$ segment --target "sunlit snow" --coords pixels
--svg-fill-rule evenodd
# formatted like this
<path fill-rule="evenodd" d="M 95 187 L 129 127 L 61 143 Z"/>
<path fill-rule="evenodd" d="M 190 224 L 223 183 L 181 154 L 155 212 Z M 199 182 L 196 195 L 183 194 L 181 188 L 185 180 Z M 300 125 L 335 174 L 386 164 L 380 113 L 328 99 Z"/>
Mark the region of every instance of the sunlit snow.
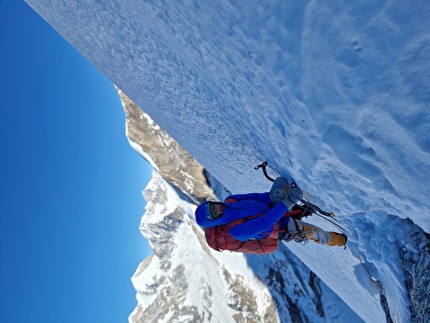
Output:
<path fill-rule="evenodd" d="M 233 193 L 269 190 L 271 184 L 252 167 L 267 159 L 272 174 L 290 175 L 323 207 L 334 211 L 349 231 L 348 250 L 290 244 L 290 249 L 351 307 L 363 319 L 368 322 L 384 320 L 377 292 L 380 285 L 384 288 L 392 318 L 398 322 L 408 322 L 410 318 L 409 298 L 399 252 L 426 253 L 426 247 L 410 238 L 414 223 L 429 233 L 430 157 L 430 18 L 430 5 L 428 1 L 401 2 L 393 0 L 381 1 L 169 1 L 165 2 L 139 1 L 77 1 L 26 0 L 51 24 L 202 164 Z"/>

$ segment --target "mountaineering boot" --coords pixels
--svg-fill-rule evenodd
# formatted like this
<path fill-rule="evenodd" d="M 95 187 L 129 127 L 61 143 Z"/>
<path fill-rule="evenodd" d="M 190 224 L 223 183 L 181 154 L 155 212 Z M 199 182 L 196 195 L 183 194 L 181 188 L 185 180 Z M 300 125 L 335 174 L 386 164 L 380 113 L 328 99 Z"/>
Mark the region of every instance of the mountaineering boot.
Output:
<path fill-rule="evenodd" d="M 300 221 L 302 223 L 300 223 L 302 227 L 302 231 L 306 233 L 306 237 L 318 243 L 323 245 L 327 245 L 328 243 L 330 238 L 329 233 L 316 226 Z"/>
<path fill-rule="evenodd" d="M 346 235 L 340 233 L 334 232 L 328 232 L 328 233 L 330 236 L 329 242 L 325 245 L 332 246 L 339 246 L 341 247 L 346 245 L 347 239 Z"/>
<path fill-rule="evenodd" d="M 345 246 L 347 241 L 347 237 L 343 234 L 335 232 L 326 231 L 314 225 L 298 220 L 293 219 L 288 222 L 288 226 L 287 231 L 290 233 L 297 232 L 302 233 L 304 239 L 309 239 L 319 244 L 329 246 Z"/>

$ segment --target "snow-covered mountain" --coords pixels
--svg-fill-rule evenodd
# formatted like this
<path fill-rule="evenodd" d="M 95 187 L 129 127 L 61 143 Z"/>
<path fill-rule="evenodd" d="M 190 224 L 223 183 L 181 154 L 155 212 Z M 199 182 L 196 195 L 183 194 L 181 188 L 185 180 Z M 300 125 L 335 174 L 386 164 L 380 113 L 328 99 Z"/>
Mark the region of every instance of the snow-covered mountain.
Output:
<path fill-rule="evenodd" d="M 143 261 L 132 278 L 133 283 L 137 291 L 138 305 L 130 317 L 130 322 L 275 322 L 279 321 L 284 322 L 358 322 L 363 320 L 356 314 L 312 272 L 305 266 L 286 247 L 274 255 L 258 256 L 245 256 L 241 254 L 219 253 L 208 248 L 201 230 L 193 219 L 194 205 L 187 202 L 181 194 L 161 177 L 158 172 L 154 170 L 152 179 L 144 191 L 144 196 L 147 201 L 146 213 L 143 217 L 140 229 L 153 248 L 153 255 Z"/>
<path fill-rule="evenodd" d="M 395 0 L 350 2 L 340 1 L 219 1 L 215 3 L 204 1 L 90 1 L 26 0 L 42 16 L 135 102 L 229 191 L 236 193 L 269 190 L 270 184 L 252 168 L 263 160 L 269 160 L 271 174 L 290 174 L 322 207 L 334 210 L 349 231 L 349 249 L 343 250 L 311 245 L 303 246 L 292 244 L 287 247 L 330 289 L 362 320 L 377 323 L 386 319 L 397 322 L 426 322 L 429 316 L 429 269 L 430 120 L 430 61 L 429 56 L 430 2 L 422 0 L 407 4 Z M 270 267 L 246 259 L 254 278 Z M 280 320 L 291 321 L 290 317 L 277 306 Z M 322 306 L 338 306 L 330 296 Z M 213 299 L 226 293 L 211 289 Z M 207 315 L 203 319 L 216 321 L 219 317 Z M 327 225 L 313 218 L 312 223 Z M 212 270 L 213 265 L 206 265 L 205 270 Z"/>

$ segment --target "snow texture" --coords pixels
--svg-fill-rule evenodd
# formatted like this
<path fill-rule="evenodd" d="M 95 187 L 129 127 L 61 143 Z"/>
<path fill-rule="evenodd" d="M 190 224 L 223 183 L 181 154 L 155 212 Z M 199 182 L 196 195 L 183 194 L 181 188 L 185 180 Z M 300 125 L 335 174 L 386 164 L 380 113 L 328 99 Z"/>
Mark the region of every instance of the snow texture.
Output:
<path fill-rule="evenodd" d="M 413 255 L 428 256 L 428 244 L 415 239 L 411 232 L 418 232 L 423 240 L 429 231 L 430 159 L 430 2 L 422 0 L 409 2 L 390 0 L 360 1 L 175 1 L 104 1 L 26 0 L 29 4 L 200 162 L 219 181 L 232 193 L 267 191 L 271 185 L 252 167 L 268 159 L 272 174 L 290 175 L 324 208 L 333 210 L 349 230 L 349 250 L 310 246 L 290 245 L 291 250 L 351 307 L 366 322 L 384 321 L 376 291 L 378 283 L 383 288 L 390 319 L 397 322 L 428 320 L 428 301 L 419 315 L 411 298 L 413 286 L 407 282 L 410 274 L 404 267 L 404 256 L 411 260 Z M 428 299 L 429 289 L 421 285 L 421 298 Z"/>

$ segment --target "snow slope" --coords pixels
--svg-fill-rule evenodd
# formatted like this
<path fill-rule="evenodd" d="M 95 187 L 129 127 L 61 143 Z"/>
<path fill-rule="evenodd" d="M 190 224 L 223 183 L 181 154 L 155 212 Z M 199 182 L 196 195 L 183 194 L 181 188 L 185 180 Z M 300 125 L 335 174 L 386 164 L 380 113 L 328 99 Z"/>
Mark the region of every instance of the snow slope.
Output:
<path fill-rule="evenodd" d="M 424 232 L 420 232 L 419 238 L 409 236 L 409 232 L 429 231 L 430 157 L 430 55 L 430 3 L 426 1 L 403 2 L 399 1 L 260 1 L 169 1 L 161 4 L 156 1 L 80 1 L 28 0 L 27 2 L 199 161 L 218 180 L 234 193 L 269 190 L 270 184 L 252 168 L 263 160 L 268 160 L 273 174 L 289 174 L 324 207 L 335 211 L 349 230 L 349 251 L 294 245 L 288 246 L 303 261 L 361 317 L 367 321 L 382 317 L 374 280 L 381 283 L 392 320 L 406 323 L 417 314 L 410 301 L 411 289 L 405 282 L 410 274 L 404 264 L 404 255 L 428 257 Z M 429 291 L 424 286 L 419 295 L 428 299 Z M 428 302 L 421 311 L 428 314 Z"/>

